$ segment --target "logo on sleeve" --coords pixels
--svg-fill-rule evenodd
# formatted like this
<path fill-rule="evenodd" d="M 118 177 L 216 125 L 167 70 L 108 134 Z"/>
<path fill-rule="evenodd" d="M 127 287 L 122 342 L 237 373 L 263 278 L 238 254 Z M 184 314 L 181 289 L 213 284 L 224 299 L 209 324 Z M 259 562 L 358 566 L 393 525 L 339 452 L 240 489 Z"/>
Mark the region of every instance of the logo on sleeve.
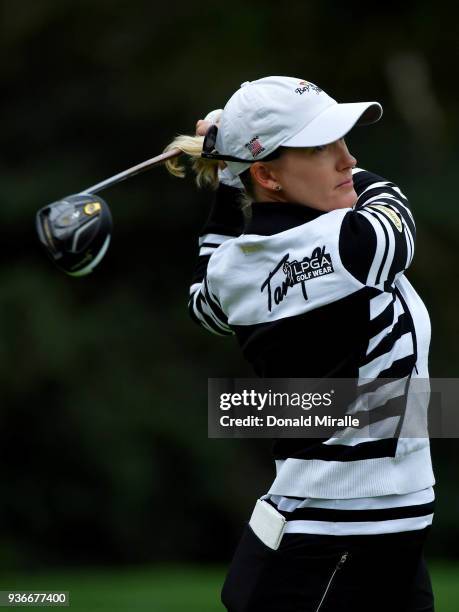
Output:
<path fill-rule="evenodd" d="M 310 257 L 306 256 L 300 261 L 297 260 L 289 261 L 289 253 L 283 256 L 280 261 L 268 275 L 261 286 L 261 292 L 267 291 L 268 306 L 268 310 L 272 311 L 273 306 L 279 305 L 285 298 L 290 288 L 300 284 L 304 300 L 308 299 L 306 288 L 306 281 L 333 273 L 334 270 L 330 254 L 326 252 L 326 246 L 315 248 Z"/>
<path fill-rule="evenodd" d="M 369 206 L 369 208 L 373 208 L 378 210 L 384 214 L 393 224 L 401 234 L 403 227 L 399 216 L 391 207 L 378 204 Z"/>

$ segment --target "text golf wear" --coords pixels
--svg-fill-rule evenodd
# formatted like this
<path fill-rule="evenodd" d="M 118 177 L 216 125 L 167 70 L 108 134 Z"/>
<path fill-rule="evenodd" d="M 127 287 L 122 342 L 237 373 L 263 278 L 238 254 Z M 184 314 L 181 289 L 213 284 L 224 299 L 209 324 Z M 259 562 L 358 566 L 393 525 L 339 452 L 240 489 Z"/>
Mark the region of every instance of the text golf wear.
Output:
<path fill-rule="evenodd" d="M 395 185 L 367 171 L 355 169 L 353 178 L 358 200 L 355 207 L 324 212 L 298 204 L 282 203 L 255 203 L 252 207 L 252 216 L 245 228 L 238 204 L 239 190 L 220 184 L 214 207 L 200 239 L 201 251 L 191 289 L 190 311 L 193 318 L 209 331 L 221 335 L 236 335 L 244 354 L 259 376 L 281 378 L 355 378 L 359 394 L 355 410 L 366 403 L 382 431 L 379 439 L 372 438 L 278 439 L 273 446 L 277 474 L 269 493 L 276 500 L 290 497 L 341 500 L 412 494 L 428 489 L 434 484 L 428 438 L 403 438 L 403 423 L 427 407 L 417 405 L 418 394 L 408 393 L 413 382 L 428 384 L 428 352 L 430 340 L 430 322 L 426 308 L 404 274 L 414 255 L 415 227 L 407 199 Z M 431 501 L 416 501 L 408 507 L 425 504 L 425 516 L 431 515 Z M 371 403 L 372 394 L 377 388 L 379 403 Z"/>

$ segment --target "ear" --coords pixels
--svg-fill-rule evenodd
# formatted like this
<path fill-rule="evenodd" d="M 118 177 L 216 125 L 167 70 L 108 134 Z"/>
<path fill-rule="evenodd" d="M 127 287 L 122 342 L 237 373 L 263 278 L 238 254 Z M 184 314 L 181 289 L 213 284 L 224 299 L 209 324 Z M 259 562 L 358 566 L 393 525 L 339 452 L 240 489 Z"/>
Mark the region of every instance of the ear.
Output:
<path fill-rule="evenodd" d="M 266 189 L 272 191 L 275 187 L 278 182 L 276 173 L 273 167 L 266 163 L 260 162 L 256 162 L 251 165 L 250 170 L 253 184 L 257 184 Z"/>

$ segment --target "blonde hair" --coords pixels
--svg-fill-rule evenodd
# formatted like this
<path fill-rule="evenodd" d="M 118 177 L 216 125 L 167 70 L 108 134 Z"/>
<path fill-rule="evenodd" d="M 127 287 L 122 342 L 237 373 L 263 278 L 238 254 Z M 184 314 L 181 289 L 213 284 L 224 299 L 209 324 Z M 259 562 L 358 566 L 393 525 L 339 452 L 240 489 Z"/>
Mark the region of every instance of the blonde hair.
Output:
<path fill-rule="evenodd" d="M 215 190 L 217 189 L 219 184 L 218 173 L 219 164 L 218 160 L 202 158 L 201 155 L 204 138 L 203 136 L 178 135 L 163 151 L 166 152 L 174 148 L 178 148 L 186 155 L 190 158 L 192 169 L 195 175 L 195 180 L 198 187 L 202 188 L 206 187 Z M 176 177 L 183 178 L 186 176 L 186 169 L 182 162 L 182 156 L 178 156 L 165 162 L 165 166 L 169 173 Z"/>

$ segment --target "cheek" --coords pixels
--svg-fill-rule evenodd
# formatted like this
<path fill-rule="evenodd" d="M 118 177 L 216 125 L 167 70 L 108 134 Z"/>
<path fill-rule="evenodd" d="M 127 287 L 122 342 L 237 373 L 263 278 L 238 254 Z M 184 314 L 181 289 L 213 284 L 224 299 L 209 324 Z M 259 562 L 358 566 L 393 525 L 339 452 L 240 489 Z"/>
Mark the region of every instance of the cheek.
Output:
<path fill-rule="evenodd" d="M 306 171 L 304 170 L 295 174 L 293 181 L 297 190 L 301 190 L 306 193 L 315 198 L 324 198 L 329 196 L 329 185 L 330 181 L 326 174 L 320 171 L 320 169 L 316 170 L 309 168 Z"/>
<path fill-rule="evenodd" d="M 348 207 L 353 207 L 357 201 L 358 197 L 353 187 L 340 192 L 340 190 L 335 190 L 336 195 L 335 200 L 339 207 L 343 208 Z"/>

